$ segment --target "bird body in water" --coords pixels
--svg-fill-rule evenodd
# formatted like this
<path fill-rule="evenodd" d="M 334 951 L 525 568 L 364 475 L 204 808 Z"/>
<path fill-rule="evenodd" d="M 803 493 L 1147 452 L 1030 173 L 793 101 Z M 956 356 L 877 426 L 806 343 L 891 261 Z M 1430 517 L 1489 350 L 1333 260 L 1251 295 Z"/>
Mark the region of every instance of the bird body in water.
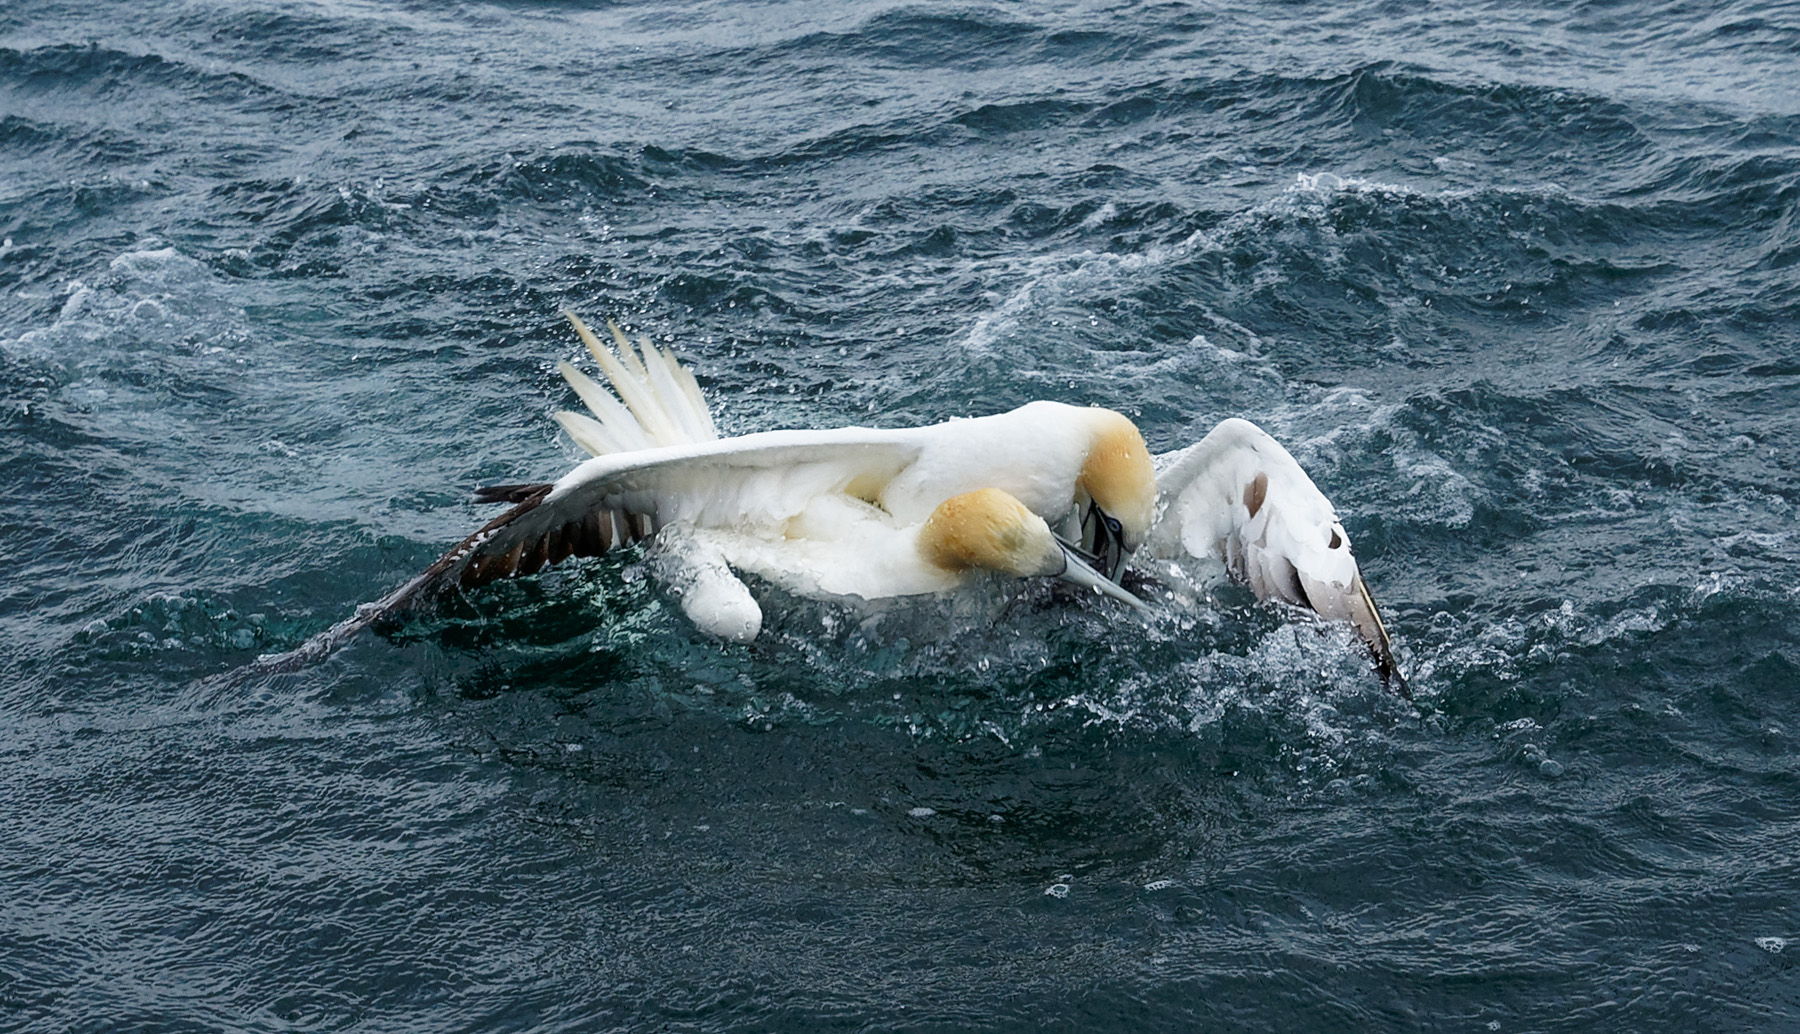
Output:
<path fill-rule="evenodd" d="M 751 573 L 800 596 L 873 598 L 949 592 L 978 577 L 1056 578 L 1144 608 L 1116 579 L 1134 554 L 1213 560 L 1259 595 L 1350 622 L 1371 649 L 1384 676 L 1398 677 L 1387 636 L 1331 505 L 1284 448 L 1248 421 L 1228 420 L 1191 448 L 1153 459 L 1134 423 L 1115 411 L 1039 400 L 1005 413 L 920 427 L 771 431 L 720 439 L 696 381 L 671 354 L 644 340 L 637 349 L 610 323 L 615 349 L 568 315 L 613 389 L 609 391 L 566 362 L 558 368 L 592 413 L 558 412 L 554 418 L 591 457 L 555 482 L 500 485 L 478 490 L 477 501 L 511 506 L 394 593 L 287 656 L 319 656 L 371 621 L 451 591 L 537 570 L 575 555 L 598 555 L 628 543 L 654 538 L 659 572 L 696 628 L 725 640 L 750 641 L 761 631 L 762 609 L 739 574 Z"/>

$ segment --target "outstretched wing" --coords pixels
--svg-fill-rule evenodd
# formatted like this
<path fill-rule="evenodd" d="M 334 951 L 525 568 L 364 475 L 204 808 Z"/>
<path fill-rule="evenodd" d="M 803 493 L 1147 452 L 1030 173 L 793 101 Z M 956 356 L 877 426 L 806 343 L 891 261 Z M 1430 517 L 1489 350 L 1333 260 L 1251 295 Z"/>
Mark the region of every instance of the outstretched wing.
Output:
<path fill-rule="evenodd" d="M 587 461 L 553 484 L 495 486 L 478 492 L 478 501 L 512 502 L 515 506 L 441 558 L 436 586 L 473 586 L 516 574 L 529 574 L 572 555 L 597 555 L 617 546 L 645 538 L 670 523 L 779 534 L 782 526 L 821 494 L 844 493 L 872 500 L 884 485 L 918 458 L 920 447 L 910 430 L 850 429 L 769 432 L 695 444 L 604 455 Z"/>
<path fill-rule="evenodd" d="M 1201 441 L 1184 450 L 1156 458 L 1160 515 L 1145 545 L 1149 555 L 1170 558 L 1185 556 L 1220 558 L 1232 577 L 1249 585 L 1260 599 L 1281 601 L 1311 609 L 1327 619 L 1349 621 L 1370 648 L 1382 677 L 1405 693 L 1388 634 L 1351 551 L 1349 539 L 1328 500 L 1284 447 L 1252 422 L 1234 418 L 1223 421 Z"/>
<path fill-rule="evenodd" d="M 477 501 L 514 503 L 512 508 L 466 539 L 428 569 L 431 578 L 389 609 L 451 586 L 473 587 L 504 577 L 532 573 L 571 556 L 593 556 L 649 536 L 669 523 L 775 533 L 820 493 L 846 493 L 869 498 L 918 457 L 919 447 L 907 430 L 851 429 L 770 432 L 695 444 L 613 454 L 588 460 L 555 483 L 497 486 L 479 491 Z"/>
<path fill-rule="evenodd" d="M 815 431 L 777 431 L 686 445 L 604 455 L 587 461 L 556 482 L 491 486 L 477 491 L 477 502 L 510 502 L 512 507 L 480 528 L 407 583 L 289 653 L 261 658 L 252 668 L 262 671 L 290 670 L 321 659 L 362 628 L 460 587 L 474 587 L 509 576 L 531 574 L 571 556 L 594 556 L 647 537 L 673 522 L 779 535 L 782 523 L 798 514 L 820 493 L 842 492 L 871 500 L 889 480 L 917 459 L 920 447 L 911 431 L 852 428 Z"/>
<path fill-rule="evenodd" d="M 783 431 L 719 440 L 708 406 L 692 373 L 667 351 L 640 337 L 636 349 L 613 321 L 606 321 L 613 345 L 600 340 L 573 312 L 564 313 L 603 373 L 611 392 L 565 362 L 558 369 L 593 415 L 559 411 L 554 417 L 576 442 L 594 457 L 555 483 L 500 485 L 478 490 L 477 502 L 511 502 L 512 508 L 463 541 L 406 588 L 379 605 L 388 612 L 448 586 L 471 587 L 518 574 L 530 574 L 570 556 L 593 556 L 648 537 L 670 522 L 756 531 L 793 517 L 821 492 L 850 492 L 867 498 L 919 455 L 907 432 L 850 428 L 828 431 Z"/>

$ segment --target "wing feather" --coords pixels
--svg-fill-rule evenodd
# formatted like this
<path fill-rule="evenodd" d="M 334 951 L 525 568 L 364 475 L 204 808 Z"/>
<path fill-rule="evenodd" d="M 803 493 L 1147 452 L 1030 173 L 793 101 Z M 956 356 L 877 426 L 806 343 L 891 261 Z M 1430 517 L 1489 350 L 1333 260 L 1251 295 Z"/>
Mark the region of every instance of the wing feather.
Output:
<path fill-rule="evenodd" d="M 779 535 L 782 523 L 800 513 L 819 493 L 839 492 L 852 483 L 886 482 L 917 459 L 920 447 L 908 431 L 847 428 L 833 431 L 780 431 L 710 442 L 608 455 L 587 461 L 555 483 L 498 485 L 478 491 L 476 501 L 512 503 L 512 507 L 461 542 L 404 587 L 359 615 L 364 624 L 454 589 L 477 587 L 502 578 L 530 574 L 574 556 L 594 556 L 650 537 L 670 523 Z"/>

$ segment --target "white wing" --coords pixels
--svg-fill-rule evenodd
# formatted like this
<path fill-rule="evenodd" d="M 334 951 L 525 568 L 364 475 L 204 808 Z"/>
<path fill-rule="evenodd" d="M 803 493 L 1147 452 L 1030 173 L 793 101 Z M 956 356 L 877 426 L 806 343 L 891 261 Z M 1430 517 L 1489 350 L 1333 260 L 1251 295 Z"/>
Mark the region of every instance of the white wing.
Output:
<path fill-rule="evenodd" d="M 499 486 L 479 492 L 478 500 L 516 504 L 441 560 L 441 582 L 475 585 L 514 574 L 529 573 L 571 555 L 597 555 L 617 545 L 645 538 L 667 524 L 779 533 L 782 523 L 800 514 L 817 496 L 836 493 L 871 500 L 887 482 L 917 459 L 920 449 L 911 431 L 852 428 L 817 431 L 776 431 L 702 443 L 613 454 L 588 460 L 553 484 Z"/>
<path fill-rule="evenodd" d="M 1249 420 L 1227 419 L 1200 441 L 1187 449 L 1157 457 L 1160 514 L 1144 547 L 1148 556 L 1218 558 L 1232 577 L 1249 585 L 1259 598 L 1307 607 L 1328 619 L 1350 621 L 1373 652 L 1381 674 L 1404 690 L 1380 614 L 1361 576 L 1347 537 L 1331 503 L 1283 446 Z"/>
<path fill-rule="evenodd" d="M 693 529 L 728 528 L 740 533 L 781 535 L 781 527 L 822 494 L 843 493 L 849 498 L 870 499 L 919 456 L 918 429 L 881 430 L 854 427 L 819 431 L 781 431 L 603 456 L 587 461 L 556 482 L 494 486 L 477 491 L 477 501 L 514 504 L 400 588 L 290 652 L 258 659 L 254 670 L 289 670 L 321 659 L 365 626 L 457 587 L 473 587 L 512 575 L 529 574 L 572 556 L 594 556 L 650 536 L 666 525 L 679 523 Z M 711 596 L 729 597 L 730 607 L 709 598 L 691 602 L 718 610 L 708 629 L 728 638 L 755 636 L 752 624 L 737 634 L 717 623 L 755 615 L 755 604 L 722 564 L 697 564 L 684 577 L 710 576 L 703 581 Z"/>
<path fill-rule="evenodd" d="M 556 482 L 500 485 L 477 490 L 477 502 L 513 504 L 403 586 L 289 653 L 262 658 L 258 669 L 282 670 L 320 659 L 363 627 L 457 586 L 470 587 L 518 574 L 530 574 L 572 556 L 593 556 L 652 535 L 665 526 L 681 524 L 691 557 L 670 559 L 679 581 L 693 585 L 683 608 L 710 618 L 703 624 L 726 638 L 753 638 L 760 615 L 742 583 L 731 574 L 719 547 L 733 538 L 778 540 L 814 502 L 834 496 L 850 506 L 874 503 L 888 483 L 918 460 L 931 432 L 927 429 L 778 431 L 721 440 L 693 375 L 671 354 L 642 339 L 636 350 L 614 323 L 607 324 L 619 351 L 601 342 L 575 314 L 565 313 L 606 377 L 612 392 L 563 362 L 558 368 L 594 416 L 561 411 L 555 418 L 579 445 L 594 456 Z M 859 538 L 893 530 L 879 519 L 856 529 Z"/>

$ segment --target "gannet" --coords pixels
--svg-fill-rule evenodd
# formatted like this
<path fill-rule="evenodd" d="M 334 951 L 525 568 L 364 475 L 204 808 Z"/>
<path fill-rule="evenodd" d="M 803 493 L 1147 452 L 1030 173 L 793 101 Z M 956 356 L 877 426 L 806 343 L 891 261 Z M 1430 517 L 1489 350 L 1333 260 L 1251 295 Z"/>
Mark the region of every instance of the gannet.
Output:
<path fill-rule="evenodd" d="M 1195 445 L 1155 457 L 1160 511 L 1142 552 L 1151 558 L 1215 560 L 1229 578 L 1248 585 L 1260 600 L 1308 609 L 1329 621 L 1348 621 L 1370 651 L 1383 681 L 1402 695 L 1410 696 L 1377 606 L 1364 581 L 1335 508 L 1284 446 L 1248 419 L 1226 418 Z"/>
<path fill-rule="evenodd" d="M 1275 600 L 1353 623 L 1386 678 L 1395 672 L 1389 640 L 1331 505 L 1285 449 L 1247 420 L 1227 420 L 1191 448 L 1153 459 L 1136 425 L 1115 411 L 1039 400 L 1004 413 L 919 427 L 768 431 L 721 439 L 692 372 L 645 338 L 635 347 L 609 320 L 615 351 L 572 313 L 565 313 L 613 391 L 563 361 L 557 368 L 592 414 L 558 411 L 553 418 L 590 457 L 556 481 L 479 488 L 476 501 L 511 505 L 401 588 L 282 659 L 319 657 L 365 624 L 452 590 L 531 573 L 572 556 L 595 556 L 629 543 L 654 538 L 655 569 L 697 629 L 726 641 L 750 641 L 760 633 L 763 611 L 741 576 L 747 572 L 804 597 L 877 599 L 949 592 L 977 577 L 1063 579 L 1141 609 L 1146 605 L 1116 580 L 1140 547 L 1150 556 L 1211 558 L 1265 600 Z"/>

